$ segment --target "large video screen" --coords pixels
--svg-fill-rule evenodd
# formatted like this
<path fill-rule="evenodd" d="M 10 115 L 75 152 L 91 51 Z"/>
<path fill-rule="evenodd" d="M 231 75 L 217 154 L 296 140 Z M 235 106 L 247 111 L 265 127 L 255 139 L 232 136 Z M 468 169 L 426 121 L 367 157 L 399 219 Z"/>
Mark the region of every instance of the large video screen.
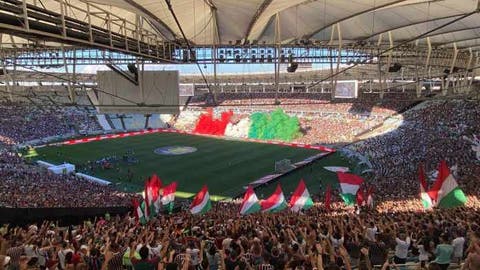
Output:
<path fill-rule="evenodd" d="M 336 87 L 335 89 L 334 98 L 357 98 L 358 94 L 358 81 L 356 80 L 350 80 L 348 81 L 337 81 Z"/>
<path fill-rule="evenodd" d="M 179 76 L 178 71 L 144 71 L 141 77 L 139 75 L 140 84 L 136 85 L 120 75 L 113 71 L 97 71 L 98 95 L 98 104 L 94 104 L 100 113 L 159 113 L 174 114 L 179 112 Z"/>

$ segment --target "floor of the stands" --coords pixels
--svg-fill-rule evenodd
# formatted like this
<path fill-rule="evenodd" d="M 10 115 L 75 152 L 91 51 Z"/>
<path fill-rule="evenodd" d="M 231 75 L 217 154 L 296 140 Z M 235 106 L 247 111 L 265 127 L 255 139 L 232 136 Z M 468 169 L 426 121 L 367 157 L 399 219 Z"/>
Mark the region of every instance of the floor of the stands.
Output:
<path fill-rule="evenodd" d="M 79 171 L 113 182 L 119 189 L 138 192 L 142 190 L 145 179 L 155 172 L 162 180 L 164 184 L 174 181 L 178 181 L 178 188 L 177 197 L 190 197 L 201 188 L 203 184 L 207 184 L 213 200 L 233 197 L 243 192 L 243 186 L 266 175 L 274 173 L 274 162 L 284 159 L 289 159 L 294 163 L 319 153 L 318 150 L 307 149 L 267 144 L 170 133 L 161 133 L 92 142 L 74 145 L 53 146 L 37 148 L 37 159 L 58 164 L 65 162 L 74 163 Z M 294 190 L 300 178 L 304 179 L 312 194 L 319 193 L 321 184 L 325 186 L 326 182 L 337 183 L 335 174 L 322 168 L 326 166 L 349 166 L 350 164 L 338 154 L 335 153 L 284 176 L 279 179 L 286 195 Z M 129 163 L 122 161 L 115 162 L 112 169 L 104 169 L 98 168 L 93 171 L 87 171 L 83 170 L 88 161 L 95 161 L 110 156 L 116 155 L 120 160 L 127 151 L 133 151 L 138 163 Z M 156 148 L 167 146 L 186 146 L 195 147 L 198 151 L 182 155 L 159 155 L 153 152 Z M 260 198 L 269 196 L 279 181 L 257 188 L 257 194 Z M 133 174 L 133 180 L 128 180 L 127 173 L 129 169 Z"/>

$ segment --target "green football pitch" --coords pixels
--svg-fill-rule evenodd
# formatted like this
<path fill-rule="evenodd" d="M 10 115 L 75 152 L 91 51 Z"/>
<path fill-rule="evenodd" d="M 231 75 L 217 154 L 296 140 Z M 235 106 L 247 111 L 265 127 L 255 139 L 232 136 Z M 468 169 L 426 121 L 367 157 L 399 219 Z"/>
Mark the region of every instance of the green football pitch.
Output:
<path fill-rule="evenodd" d="M 267 144 L 172 133 L 158 133 L 145 135 L 97 141 L 73 145 L 68 145 L 41 147 L 36 149 L 38 159 L 57 164 L 68 162 L 76 165 L 78 171 L 110 181 L 120 190 L 142 192 L 144 180 L 155 172 L 166 185 L 174 180 L 178 182 L 177 197 L 191 197 L 206 183 L 213 200 L 218 200 L 235 196 L 243 192 L 243 186 L 275 171 L 275 161 L 289 159 L 294 163 L 319 153 L 318 150 L 307 149 Z M 259 199 L 269 196 L 279 181 L 286 195 L 294 190 L 299 180 L 303 178 L 312 194 L 320 193 L 320 185 L 337 182 L 335 174 L 322 168 L 326 166 L 350 166 L 347 160 L 343 159 L 339 154 L 335 153 L 282 177 L 268 185 L 263 186 L 256 189 Z M 195 152 L 179 155 L 161 155 L 154 153 L 155 149 L 170 146 L 184 146 L 197 148 Z M 88 168 L 86 164 L 107 157 L 116 156 L 118 161 L 112 162 L 112 168 L 104 169 L 99 166 L 92 170 Z M 130 162 L 123 160 L 123 156 L 128 152 L 132 153 Z"/>

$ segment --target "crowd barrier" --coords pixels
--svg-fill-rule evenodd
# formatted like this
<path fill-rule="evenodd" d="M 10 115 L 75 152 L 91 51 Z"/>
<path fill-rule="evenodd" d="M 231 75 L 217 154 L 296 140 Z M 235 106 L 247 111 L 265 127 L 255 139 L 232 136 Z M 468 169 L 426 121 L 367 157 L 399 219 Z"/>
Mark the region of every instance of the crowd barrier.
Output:
<path fill-rule="evenodd" d="M 103 216 L 108 212 L 111 216 L 118 215 L 123 215 L 130 211 L 131 209 L 127 207 L 114 207 L 102 208 L 93 207 L 89 208 L 0 208 L 0 224 L 4 224 L 6 223 L 20 225 L 36 222 L 40 222 L 44 220 L 59 221 L 59 224 L 73 224 L 82 222 L 90 218 L 92 219 L 96 216 Z"/>
<path fill-rule="evenodd" d="M 110 182 L 96 177 L 81 173 L 76 173 L 75 175 L 82 178 L 87 180 L 88 181 L 100 184 L 101 185 L 109 185 L 112 183 Z"/>

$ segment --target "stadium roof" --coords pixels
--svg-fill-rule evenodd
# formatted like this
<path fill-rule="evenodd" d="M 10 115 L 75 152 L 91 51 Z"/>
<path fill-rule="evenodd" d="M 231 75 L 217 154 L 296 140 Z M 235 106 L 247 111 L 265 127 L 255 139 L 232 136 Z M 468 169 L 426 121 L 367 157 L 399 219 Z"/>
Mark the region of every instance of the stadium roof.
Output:
<path fill-rule="evenodd" d="M 380 34 L 390 32 L 395 41 L 409 40 L 429 30 L 467 14 L 478 10 L 479 0 L 317 0 L 172 0 L 171 4 L 181 27 L 190 41 L 196 44 L 225 44 L 249 41 L 265 42 L 271 45 L 275 40 L 275 25 L 279 25 L 280 35 L 279 39 L 283 44 L 308 39 L 331 41 L 332 26 L 339 24 L 343 41 L 371 40 L 377 42 Z M 94 0 L 97 4 L 110 5 L 122 8 L 127 19 L 131 13 L 140 14 L 150 20 L 157 31 L 166 38 L 171 40 L 181 37 L 180 30 L 168 8 L 166 1 L 160 0 Z M 449 46 L 456 41 L 458 47 L 472 47 L 480 46 L 479 39 L 480 15 L 476 13 L 429 35 L 433 44 Z M 333 40 L 338 39 L 338 34 L 333 34 Z M 384 37 L 382 42 L 388 42 L 388 38 Z"/>
<path fill-rule="evenodd" d="M 472 48 L 476 50 L 480 48 L 480 18 L 478 0 L 306 0 L 169 0 L 181 27 L 189 41 L 196 45 L 265 43 L 272 44 L 279 41 L 285 44 L 293 44 L 307 40 L 328 42 L 333 45 L 340 37 L 344 43 L 363 41 L 374 43 L 389 43 L 389 33 L 395 43 L 416 39 L 420 35 L 445 24 L 445 26 L 418 39 L 419 44 L 426 43 L 425 37 L 430 37 L 431 45 L 450 47 L 455 41 L 458 48 Z M 84 6 L 86 2 L 93 3 L 134 24 L 137 14 L 150 21 L 149 29 L 159 34 L 164 40 L 177 41 L 182 39 L 181 32 L 165 0 L 72 0 L 67 2 L 73 6 Z M 38 1 L 28 0 L 28 2 L 46 9 L 60 14 L 59 0 L 46 0 Z M 2 43 L 22 43 L 22 41 L 9 35 L 2 35 Z M 66 12 L 70 16 L 83 20 L 85 15 L 69 8 Z M 101 25 L 106 23 L 100 20 L 91 24 Z"/>

